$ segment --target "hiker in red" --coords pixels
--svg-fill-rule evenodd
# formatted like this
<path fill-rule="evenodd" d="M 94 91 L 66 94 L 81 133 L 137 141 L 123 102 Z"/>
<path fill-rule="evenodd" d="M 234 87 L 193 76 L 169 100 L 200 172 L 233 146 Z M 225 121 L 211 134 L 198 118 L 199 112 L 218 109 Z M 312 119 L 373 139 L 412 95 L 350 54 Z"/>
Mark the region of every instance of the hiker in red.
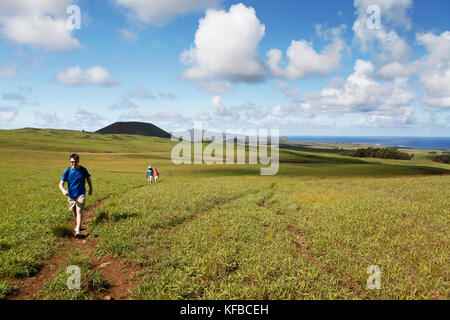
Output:
<path fill-rule="evenodd" d="M 59 185 L 61 192 L 68 197 L 68 207 L 73 213 L 75 220 L 76 218 L 75 237 L 81 236 L 80 232 L 82 221 L 82 213 L 85 203 L 85 195 L 86 191 L 85 186 L 85 181 L 86 179 L 90 187 L 89 194 L 91 196 L 93 190 L 89 172 L 83 167 L 79 165 L 79 156 L 73 153 L 70 157 L 71 166 L 67 168 L 64 172 Z M 64 190 L 64 184 L 66 180 L 68 183 L 68 190 Z"/>
<path fill-rule="evenodd" d="M 155 168 L 154 167 L 153 174 L 153 175 L 155 182 L 156 183 L 159 177 L 159 171 Z"/>

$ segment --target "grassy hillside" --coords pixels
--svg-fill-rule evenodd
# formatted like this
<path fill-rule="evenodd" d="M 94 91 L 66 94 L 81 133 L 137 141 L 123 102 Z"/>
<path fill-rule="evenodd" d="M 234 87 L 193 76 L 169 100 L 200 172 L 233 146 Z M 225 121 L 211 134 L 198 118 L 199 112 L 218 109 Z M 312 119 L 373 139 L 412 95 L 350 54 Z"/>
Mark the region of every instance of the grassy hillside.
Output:
<path fill-rule="evenodd" d="M 448 179 L 443 177 L 396 179 L 314 179 L 300 180 L 289 178 L 207 178 L 172 181 L 114 196 L 95 212 L 98 220 L 93 233 L 100 238 L 99 251 L 103 254 L 112 254 L 141 265 L 140 283 L 133 292 L 134 298 L 147 299 L 411 299 L 448 298 L 447 282 L 448 236 L 449 192 L 435 193 L 433 189 L 446 190 L 449 184 Z M 366 270 L 369 265 L 380 265 L 383 271 L 383 290 L 369 291 L 365 286 L 367 278 Z M 127 217 L 117 220 L 116 216 Z"/>
<path fill-rule="evenodd" d="M 123 135 L 117 136 L 61 130 L 24 129 L 0 132 L 0 213 L 0 297 L 8 297 L 23 279 L 38 273 L 55 253 L 61 241 L 52 231 L 53 227 L 66 223 L 72 219 L 64 198 L 57 187 L 63 171 L 68 165 L 68 154 L 78 151 L 81 162 L 91 172 L 95 193 L 87 199 L 89 206 L 107 198 L 94 212 L 93 221 L 89 223 L 90 237 L 96 239 L 95 256 L 117 256 L 137 270 L 131 297 L 150 299 L 325 299 L 344 298 L 367 299 L 448 299 L 449 222 L 450 188 L 449 165 L 433 163 L 425 154 L 412 160 L 356 159 L 333 154 L 280 149 L 280 171 L 276 176 L 264 177 L 259 175 L 259 165 L 173 165 L 169 154 L 176 142 L 165 139 Z M 94 297 L 91 286 L 75 294 L 64 286 L 67 275 L 63 272 L 55 275 L 38 294 L 38 298 L 67 299 L 90 299 Z M 369 265 L 379 265 L 382 270 L 382 290 L 370 291 L 365 285 L 368 276 L 366 270 Z M 75 252 L 67 252 L 63 266 L 77 260 L 94 280 L 101 282 L 84 257 Z M 145 180 L 145 169 L 150 164 L 160 170 L 161 178 L 157 185 L 148 185 Z"/>
<path fill-rule="evenodd" d="M 106 153 L 113 152 L 118 153 L 122 152 L 126 153 L 147 152 L 168 152 L 176 143 L 169 139 L 153 137 L 147 137 L 135 135 L 117 134 L 103 134 L 65 130 L 43 129 L 26 128 L 18 130 L 0 130 L 0 148 L 35 150 L 58 151 L 63 151 L 70 152 L 75 149 L 78 152 L 85 152 Z"/>
<path fill-rule="evenodd" d="M 19 158 L 20 150 L 56 151 L 61 152 L 86 154 L 85 161 L 93 157 L 89 153 L 96 153 L 95 159 L 104 159 L 116 166 L 110 170 L 125 170 L 134 170 L 132 166 L 127 166 L 128 161 L 139 162 L 140 166 L 139 173 L 149 160 L 155 162 L 161 161 L 171 171 L 192 174 L 215 174 L 216 170 L 218 174 L 259 174 L 259 165 L 222 165 L 208 166 L 202 165 L 176 166 L 172 164 L 170 156 L 171 151 L 178 142 L 169 139 L 121 134 L 101 134 L 67 130 L 39 129 L 27 128 L 18 130 L 0 130 L 0 150 L 15 150 Z M 322 173 L 328 175 L 409 175 L 440 174 L 448 172 L 448 165 L 431 161 L 431 157 L 420 155 L 411 161 L 382 159 L 357 159 L 331 153 L 304 151 L 285 148 L 279 150 L 279 156 L 281 164 L 279 174 L 284 175 L 318 175 Z M 192 148 L 192 157 L 194 154 L 194 148 Z M 33 153 L 28 153 L 31 158 Z"/>

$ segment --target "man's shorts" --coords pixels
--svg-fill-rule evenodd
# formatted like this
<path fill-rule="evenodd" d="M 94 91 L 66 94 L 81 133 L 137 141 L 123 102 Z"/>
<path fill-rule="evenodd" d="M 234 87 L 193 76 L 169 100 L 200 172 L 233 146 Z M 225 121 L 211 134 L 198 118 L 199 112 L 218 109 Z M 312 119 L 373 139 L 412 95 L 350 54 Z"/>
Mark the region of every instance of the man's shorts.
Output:
<path fill-rule="evenodd" d="M 83 209 L 85 205 L 85 196 L 83 195 L 75 199 L 68 198 L 68 204 L 69 210 L 73 210 L 75 207 L 76 206 L 81 209 Z"/>

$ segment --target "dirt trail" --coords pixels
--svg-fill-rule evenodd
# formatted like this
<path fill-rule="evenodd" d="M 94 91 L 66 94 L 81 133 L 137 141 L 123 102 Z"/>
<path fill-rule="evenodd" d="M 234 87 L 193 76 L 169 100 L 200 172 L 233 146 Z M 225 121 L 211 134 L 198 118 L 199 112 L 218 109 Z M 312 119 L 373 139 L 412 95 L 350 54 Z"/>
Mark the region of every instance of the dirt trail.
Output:
<path fill-rule="evenodd" d="M 352 298 L 359 299 L 368 299 L 370 298 L 368 294 L 361 285 L 361 284 L 356 281 L 348 276 L 341 274 L 337 274 L 333 268 L 328 264 L 324 262 L 319 258 L 315 256 L 310 249 L 309 246 L 308 240 L 305 236 L 299 229 L 294 226 L 294 222 L 291 220 L 288 225 L 288 229 L 290 233 L 294 236 L 297 252 L 301 255 L 305 255 L 310 262 L 322 270 L 331 277 L 337 277 L 340 286 L 347 289 L 351 292 Z"/>
<path fill-rule="evenodd" d="M 82 254 L 88 257 L 93 268 L 98 270 L 111 286 L 100 293 L 95 295 L 95 299 L 119 300 L 131 298 L 129 291 L 137 284 L 137 280 L 133 278 L 134 273 L 138 271 L 138 268 L 127 264 L 119 258 L 109 255 L 102 256 L 99 260 L 94 256 L 97 249 L 97 241 L 90 234 L 89 230 L 91 223 L 94 210 L 102 205 L 109 197 L 98 201 L 93 205 L 84 210 L 83 215 L 83 226 L 80 238 L 69 237 L 57 240 L 57 244 L 53 249 L 53 255 L 46 263 L 37 274 L 31 277 L 16 280 L 15 285 L 17 289 L 13 294 L 8 297 L 9 300 L 27 300 L 40 299 L 38 292 L 60 271 L 60 267 L 66 263 L 70 253 L 76 248 L 80 250 Z M 73 221 L 73 227 L 75 227 L 75 222 Z"/>
<path fill-rule="evenodd" d="M 287 224 L 287 229 L 293 237 L 293 240 L 295 244 L 298 254 L 306 256 L 309 262 L 313 264 L 322 270 L 328 275 L 333 276 L 333 268 L 314 255 L 314 253 L 310 250 L 308 238 L 304 235 L 302 231 L 295 226 L 297 224 L 291 218 L 285 217 L 285 220 Z M 365 299 L 369 298 L 367 294 L 361 286 L 360 284 L 353 280 L 348 277 L 343 278 L 339 279 L 339 284 L 343 287 L 348 289 L 354 296 L 353 298 Z M 274 195 L 274 191 L 275 183 L 271 185 L 272 192 L 257 205 L 271 211 L 272 209 L 268 202 Z"/>

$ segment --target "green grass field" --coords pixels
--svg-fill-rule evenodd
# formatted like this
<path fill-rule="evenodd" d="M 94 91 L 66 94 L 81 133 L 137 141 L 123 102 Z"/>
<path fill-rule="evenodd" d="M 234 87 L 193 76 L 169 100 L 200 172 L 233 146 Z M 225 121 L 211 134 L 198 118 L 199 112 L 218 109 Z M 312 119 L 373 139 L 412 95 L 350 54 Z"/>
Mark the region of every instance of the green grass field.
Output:
<path fill-rule="evenodd" d="M 432 162 L 425 151 L 417 151 L 413 160 L 357 159 L 338 155 L 333 152 L 292 149 L 280 149 L 280 170 L 276 176 L 260 176 L 260 165 L 173 165 L 169 154 L 176 142 L 165 139 L 125 135 L 106 135 L 60 130 L 21 129 L 8 131 L 0 130 L 0 213 L 0 298 L 7 298 L 13 294 L 19 280 L 37 274 L 52 256 L 61 239 L 53 234 L 52 229 L 73 219 L 57 185 L 73 151 L 80 154 L 80 164 L 87 167 L 92 176 L 94 194 L 87 198 L 87 206 L 106 199 L 94 212 L 93 219 L 89 226 L 91 236 L 97 240 L 96 256 L 114 255 L 138 269 L 130 297 L 136 299 L 449 299 L 449 262 L 450 165 Z M 61 267 L 75 263 L 82 267 L 85 285 L 83 291 L 69 291 L 65 285 L 66 273 L 58 272 L 38 293 L 40 299 L 93 299 L 108 283 L 90 264 L 85 257 L 74 249 Z M 381 289 L 369 290 L 367 286 L 367 267 L 377 264 L 381 269 Z M 149 163 L 161 171 L 159 184 L 147 185 L 145 171 Z"/>

